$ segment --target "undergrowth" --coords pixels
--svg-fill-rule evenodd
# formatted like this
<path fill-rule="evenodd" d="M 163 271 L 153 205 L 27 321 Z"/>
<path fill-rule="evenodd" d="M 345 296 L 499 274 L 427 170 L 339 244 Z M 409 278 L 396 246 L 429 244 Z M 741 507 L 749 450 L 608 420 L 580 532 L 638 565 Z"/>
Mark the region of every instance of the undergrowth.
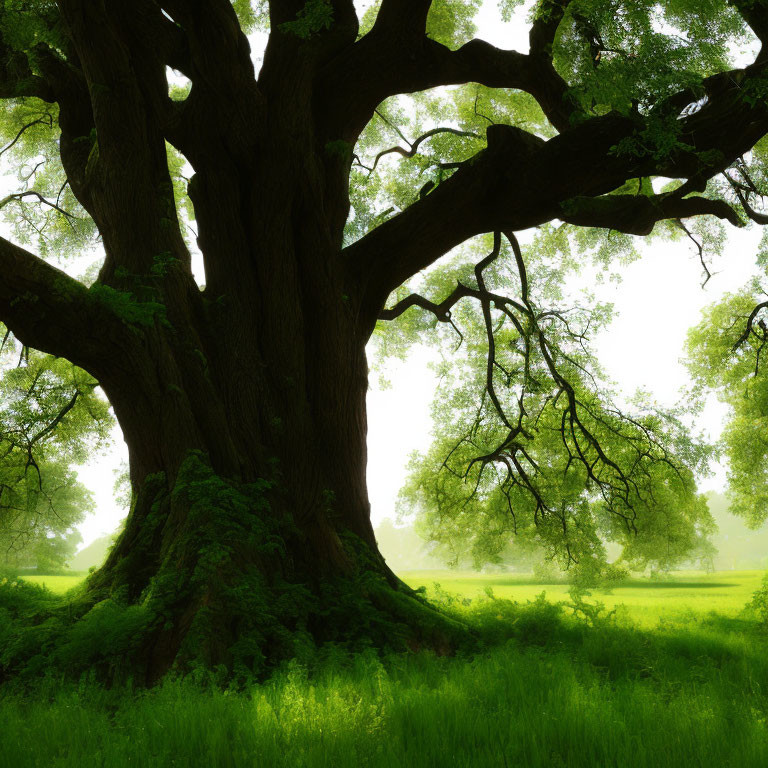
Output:
<path fill-rule="evenodd" d="M 640 768 L 703 766 L 746 768 L 768 765 L 768 657 L 765 637 L 755 620 L 690 612 L 651 631 L 636 629 L 628 618 L 581 597 L 566 603 L 550 603 L 543 596 L 524 604 L 488 597 L 473 601 L 441 593 L 440 609 L 471 627 L 476 644 L 450 657 L 428 652 L 392 654 L 368 650 L 355 654 L 338 642 L 317 646 L 302 659 L 284 663 L 260 684 L 222 685 L 215 675 L 198 670 L 185 678 L 169 677 L 153 689 L 136 689 L 129 683 L 107 689 L 85 676 L 75 683 L 50 675 L 30 685 L 0 688 L 1 768 L 120 766 L 267 766 L 332 767 L 544 766 Z M 47 600 L 44 591 L 33 592 L 34 600 Z"/>

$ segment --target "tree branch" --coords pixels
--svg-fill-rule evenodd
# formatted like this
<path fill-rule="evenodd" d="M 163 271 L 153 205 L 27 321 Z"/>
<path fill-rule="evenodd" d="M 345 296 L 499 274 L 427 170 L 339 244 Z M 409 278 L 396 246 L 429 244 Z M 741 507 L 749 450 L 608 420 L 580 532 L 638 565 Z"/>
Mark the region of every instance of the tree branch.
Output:
<path fill-rule="evenodd" d="M 62 356 L 96 375 L 100 362 L 109 354 L 121 324 L 111 311 L 93 298 L 85 286 L 36 256 L 0 237 L 0 319 L 23 344 L 57 356 Z M 109 327 L 116 330 L 110 334 Z"/>
<path fill-rule="evenodd" d="M 477 38 L 454 51 L 424 36 L 414 43 L 411 37 L 399 38 L 394 29 L 375 29 L 335 58 L 323 71 L 321 81 L 327 118 L 340 138 L 354 141 L 370 119 L 377 105 L 392 95 L 422 91 L 435 87 L 474 82 L 490 87 L 518 89 L 530 93 L 539 103 L 550 122 L 560 131 L 569 129 L 576 108 L 568 96 L 568 85 L 554 69 L 550 59 L 542 55 L 526 55 L 513 50 L 503 50 Z"/>
<path fill-rule="evenodd" d="M 473 132 L 444 127 L 438 127 L 428 131 L 420 136 L 415 140 L 411 142 L 404 138 L 409 145 L 409 149 L 404 149 L 400 146 L 396 146 L 383 150 L 377 154 L 372 167 L 370 169 L 371 174 L 376 168 L 381 158 L 389 154 L 397 153 L 406 158 L 411 158 L 416 155 L 421 144 L 433 136 L 446 133 L 457 136 L 481 139 L 480 135 Z"/>
<path fill-rule="evenodd" d="M 19 201 L 26 197 L 36 197 L 40 203 L 46 205 L 69 219 L 73 219 L 77 218 L 72 214 L 59 206 L 58 203 L 50 201 L 37 191 L 33 190 L 19 192 L 10 194 L 0 200 L 0 210 L 9 203 L 15 201 Z"/>
<path fill-rule="evenodd" d="M 467 297 L 494 304 L 499 307 L 509 305 L 522 312 L 526 311 L 525 307 L 512 299 L 502 295 L 491 292 L 485 289 L 475 289 L 457 281 L 457 287 L 444 299 L 439 303 L 435 303 L 416 293 L 412 294 L 398 302 L 390 308 L 381 310 L 378 320 L 390 321 L 399 317 L 412 307 L 416 307 L 432 313 L 439 322 L 450 322 L 452 308 L 462 299 Z"/>
<path fill-rule="evenodd" d="M 614 113 L 586 120 L 546 142 L 513 126 L 493 125 L 487 128 L 488 147 L 463 164 L 447 181 L 343 251 L 356 289 L 362 293 L 361 323 L 369 333 L 391 290 L 453 248 L 476 234 L 499 230 L 519 231 L 559 218 L 578 225 L 608 227 L 635 234 L 647 234 L 658 220 L 712 214 L 740 227 L 740 217 L 727 203 L 687 194 L 705 189 L 707 180 L 729 166 L 768 132 L 768 110 L 763 100 L 747 98 L 752 79 L 758 88 L 765 67 L 753 65 L 713 81 L 707 104 L 697 112 L 680 119 L 677 148 L 658 157 L 654 152 L 617 150 L 624 142 L 635 143 L 646 127 L 646 120 L 639 113 L 626 116 Z M 652 197 L 604 196 L 631 178 L 662 176 L 689 179 L 681 188 L 670 194 Z"/>
<path fill-rule="evenodd" d="M 594 198 L 586 197 L 579 197 L 566 201 L 562 205 L 562 213 L 559 218 L 568 223 L 580 226 L 605 228 L 636 235 L 649 235 L 657 222 L 666 219 L 680 219 L 705 215 L 711 215 L 727 220 L 735 226 L 740 227 L 744 224 L 735 210 L 725 202 L 696 196 L 679 199 L 671 194 L 650 196 L 612 195 Z"/>

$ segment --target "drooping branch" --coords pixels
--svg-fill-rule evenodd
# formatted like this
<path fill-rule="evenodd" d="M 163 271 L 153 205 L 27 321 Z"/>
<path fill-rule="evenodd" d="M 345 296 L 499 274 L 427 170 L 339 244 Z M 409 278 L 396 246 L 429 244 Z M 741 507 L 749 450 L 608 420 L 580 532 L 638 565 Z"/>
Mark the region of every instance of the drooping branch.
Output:
<path fill-rule="evenodd" d="M 49 200 L 39 192 L 34 190 L 26 190 L 26 191 L 14 193 L 8 195 L 0 200 L 0 210 L 12 201 L 20 201 L 24 198 L 29 197 L 33 197 L 37 199 L 39 203 L 47 206 L 70 219 L 76 218 L 73 214 L 60 207 L 57 202 Z"/>
<path fill-rule="evenodd" d="M 701 286 L 703 289 L 712 277 L 712 274 L 706 261 L 703 242 L 695 237 L 695 236 L 682 220 L 683 219 L 678 219 L 677 224 L 687 237 L 694 245 L 697 250 L 697 252 L 704 275 L 704 279 Z"/>
<path fill-rule="evenodd" d="M 568 539 L 574 534 L 574 505 L 600 500 L 606 511 L 618 518 L 628 534 L 638 534 L 644 513 L 657 503 L 653 495 L 654 474 L 664 470 L 684 488 L 689 482 L 688 467 L 673 456 L 657 422 L 631 416 L 595 398 L 602 393 L 600 383 L 588 368 L 590 354 L 584 345 L 590 318 L 583 328 L 574 328 L 562 310 L 538 308 L 533 297 L 522 251 L 514 233 L 504 233 L 511 245 L 519 280 L 519 300 L 500 297 L 488 289 L 484 272 L 500 254 L 500 233 L 495 233 L 493 250 L 478 263 L 475 273 L 479 288 L 470 290 L 460 285 L 439 304 L 413 294 L 385 312 L 382 317 L 398 316 L 413 306 L 433 313 L 442 322 L 450 321 L 450 306 L 466 297 L 480 302 L 482 319 L 478 318 L 477 333 L 487 335 L 486 362 L 479 403 L 441 461 L 440 469 L 466 488 L 454 501 L 445 501 L 445 493 L 436 503 L 443 514 L 442 504 L 465 506 L 493 487 L 506 500 L 513 527 L 520 498 L 529 498 L 535 524 L 562 529 L 562 546 L 571 562 L 578 562 L 583 553 L 572 550 Z M 555 432 L 562 447 L 557 451 L 547 435 Z M 561 483 L 565 473 L 570 490 L 564 500 Z"/>

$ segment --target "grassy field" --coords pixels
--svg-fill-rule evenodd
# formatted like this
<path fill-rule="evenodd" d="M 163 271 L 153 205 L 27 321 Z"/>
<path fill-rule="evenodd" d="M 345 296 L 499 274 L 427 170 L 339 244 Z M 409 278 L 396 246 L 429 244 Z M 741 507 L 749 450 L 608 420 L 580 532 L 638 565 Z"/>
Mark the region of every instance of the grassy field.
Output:
<path fill-rule="evenodd" d="M 290 663 L 265 683 L 234 693 L 190 681 L 170 680 L 150 691 L 100 687 L 92 683 L 67 684 L 52 680 L 30 694 L 0 693 L 0 768 L 164 766 L 334 768 L 365 766 L 372 768 L 512 768 L 764 768 L 768 763 L 768 635 L 742 609 L 762 580 L 762 572 L 680 573 L 667 581 L 631 581 L 592 596 L 610 606 L 628 606 L 612 618 L 585 622 L 553 603 L 568 600 L 566 585 L 537 583 L 521 576 L 425 572 L 401 574 L 412 586 L 426 585 L 457 617 L 475 627 L 486 645 L 470 656 L 439 657 L 424 653 L 379 657 L 372 652 L 350 656 L 337 648 L 324 648 L 302 664 Z M 59 577 L 38 577 L 52 588 L 66 590 L 78 580 Z M 544 590 L 551 604 L 535 598 Z M 490 585 L 496 600 L 482 594 Z"/>
<path fill-rule="evenodd" d="M 62 594 L 81 583 L 84 577 L 84 574 L 68 575 L 43 575 L 25 574 L 22 578 L 26 581 L 44 586 L 51 591 L 57 594 Z"/>
<path fill-rule="evenodd" d="M 710 574 L 690 571 L 676 573 L 665 579 L 640 579 L 624 581 L 608 589 L 593 590 L 592 599 L 604 603 L 608 609 L 622 606 L 635 624 L 644 627 L 653 627 L 660 621 L 687 616 L 702 616 L 713 611 L 723 616 L 732 617 L 738 615 L 759 586 L 764 575 L 764 571 L 733 571 Z M 550 601 L 568 600 L 569 585 L 563 582 L 547 583 L 527 575 L 496 573 L 433 571 L 409 571 L 398 574 L 412 587 L 426 586 L 428 596 L 442 591 L 474 599 L 484 597 L 487 589 L 491 589 L 495 597 L 523 602 L 532 601 L 543 592 Z M 24 575 L 26 581 L 46 586 L 54 593 L 61 594 L 78 585 L 84 579 L 84 574 L 62 575 Z"/>
<path fill-rule="evenodd" d="M 764 571 L 730 571 L 711 574 L 700 572 L 680 572 L 662 580 L 640 579 L 624 581 L 607 590 L 593 590 L 591 600 L 603 602 L 608 609 L 622 606 L 635 624 L 644 627 L 655 627 L 660 620 L 674 620 L 685 616 L 700 617 L 712 611 L 724 616 L 731 617 L 738 615 L 760 585 Z M 519 601 L 531 601 L 544 591 L 549 601 L 568 600 L 568 583 L 546 583 L 525 575 L 511 574 L 483 574 L 471 572 L 439 571 L 414 571 L 398 574 L 412 587 L 426 586 L 428 594 L 436 594 L 435 585 L 439 585 L 439 589 L 471 598 L 483 597 L 485 589 L 491 588 L 495 597 Z"/>

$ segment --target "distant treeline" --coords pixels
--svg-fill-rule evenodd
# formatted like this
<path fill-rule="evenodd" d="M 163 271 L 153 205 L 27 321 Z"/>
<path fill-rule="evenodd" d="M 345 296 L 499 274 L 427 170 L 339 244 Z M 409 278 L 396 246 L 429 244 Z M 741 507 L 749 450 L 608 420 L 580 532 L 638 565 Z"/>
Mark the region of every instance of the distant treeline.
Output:
<path fill-rule="evenodd" d="M 768 526 L 756 530 L 750 529 L 741 518 L 729 513 L 726 495 L 710 492 L 706 497 L 718 530 L 710 538 L 711 548 L 695 553 L 688 565 L 693 568 L 720 570 L 768 569 Z M 414 526 L 410 524 L 396 524 L 386 517 L 376 529 L 376 536 L 381 550 L 390 566 L 396 571 L 440 569 L 453 564 L 463 568 L 472 568 L 470 558 L 451 563 L 448 555 L 420 537 Z M 498 565 L 501 569 L 544 574 L 551 568 L 542 549 L 516 547 L 512 541 Z"/>
<path fill-rule="evenodd" d="M 724 570 L 768 569 L 768 528 L 750 530 L 742 519 L 729 513 L 727 499 L 723 494 L 710 493 L 707 499 L 718 529 L 711 539 L 713 549 L 708 553 L 698 553 L 697 558 L 690 563 L 691 567 Z M 396 571 L 442 569 L 451 564 L 448 557 L 422 538 L 411 524 L 396 524 L 386 517 L 375 530 L 379 546 L 389 565 Z M 548 564 L 542 550 L 516 548 L 513 541 L 498 565 L 500 569 L 527 572 L 546 572 Z M 73 571 L 85 571 L 102 563 L 114 539 L 113 535 L 100 537 L 76 554 L 68 563 Z M 471 568 L 472 563 L 459 561 L 456 565 L 463 568 Z"/>

